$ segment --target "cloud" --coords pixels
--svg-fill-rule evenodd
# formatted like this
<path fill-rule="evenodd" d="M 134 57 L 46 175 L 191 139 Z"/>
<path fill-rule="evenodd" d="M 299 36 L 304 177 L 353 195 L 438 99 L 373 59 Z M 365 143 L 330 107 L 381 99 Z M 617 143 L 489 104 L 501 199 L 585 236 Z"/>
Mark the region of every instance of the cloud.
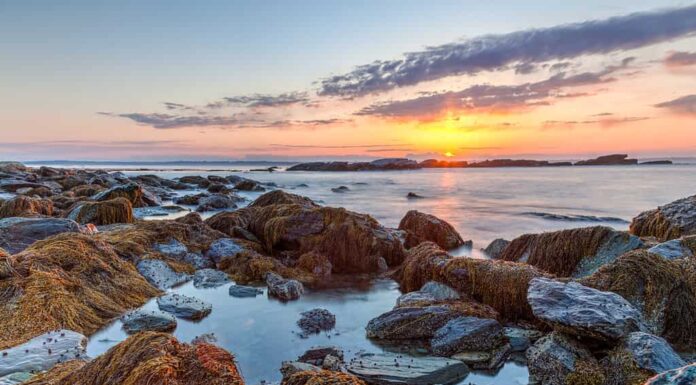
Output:
<path fill-rule="evenodd" d="M 460 91 L 453 91 L 431 94 L 407 100 L 383 102 L 370 105 L 355 113 L 357 115 L 399 118 L 428 119 L 447 111 L 467 111 L 490 112 L 518 110 L 531 107 L 551 104 L 550 98 L 564 98 L 582 96 L 587 93 L 567 93 L 562 91 L 567 88 L 601 84 L 616 80 L 608 75 L 628 66 L 634 58 L 626 58 L 618 65 L 609 66 L 599 72 L 586 72 L 569 76 L 562 72 L 554 75 L 542 81 L 517 85 L 490 85 L 484 84 L 472 86 Z"/>
<path fill-rule="evenodd" d="M 368 144 L 346 145 L 297 145 L 275 144 L 270 144 L 270 146 L 279 148 L 300 149 L 304 148 L 317 149 L 359 149 L 382 148 L 389 148 L 407 146 L 409 145 L 401 143 L 402 144 Z"/>
<path fill-rule="evenodd" d="M 581 125 L 598 125 L 604 128 L 608 128 L 623 124 L 636 122 L 651 119 L 650 117 L 625 117 L 621 118 L 607 118 L 591 120 L 573 121 L 568 121 L 548 120 L 542 123 L 544 128 L 554 128 L 559 127 L 566 128 L 570 128 Z M 608 116 L 603 114 L 597 114 L 596 116 Z"/>
<path fill-rule="evenodd" d="M 670 40 L 696 32 L 696 5 L 644 13 L 636 13 L 608 19 L 561 25 L 549 28 L 525 30 L 513 33 L 483 36 L 459 42 L 428 48 L 424 51 L 405 53 L 401 59 L 374 62 L 360 66 L 346 74 L 329 77 L 320 82 L 319 95 L 351 97 L 387 91 L 398 87 L 407 86 L 455 75 L 474 74 L 483 71 L 499 70 L 516 63 L 532 64 L 565 59 L 591 54 L 605 54 L 611 52 L 629 50 Z"/>
<path fill-rule="evenodd" d="M 655 107 L 660 108 L 665 108 L 670 110 L 676 113 L 692 115 L 696 115 L 696 94 L 683 96 L 669 101 L 660 103 L 655 105 Z"/>
<path fill-rule="evenodd" d="M 673 52 L 670 52 L 664 60 L 664 64 L 669 67 L 682 67 L 687 66 L 696 65 L 696 52 L 690 52 L 677 51 Z"/>
<path fill-rule="evenodd" d="M 297 91 L 275 95 L 261 94 L 256 94 L 244 96 L 240 96 L 226 97 L 219 101 L 211 103 L 206 106 L 209 108 L 219 108 L 227 106 L 243 106 L 252 108 L 267 107 L 279 107 L 300 104 L 306 104 L 310 105 L 311 103 L 308 93 L 303 91 Z"/>
<path fill-rule="evenodd" d="M 99 114 L 107 116 L 126 118 L 140 124 L 147 125 L 159 129 L 173 129 L 185 127 L 204 127 L 215 126 L 222 127 L 239 124 L 241 121 L 234 116 L 213 116 L 191 115 L 178 115 L 158 113 L 120 113 L 100 112 Z"/>

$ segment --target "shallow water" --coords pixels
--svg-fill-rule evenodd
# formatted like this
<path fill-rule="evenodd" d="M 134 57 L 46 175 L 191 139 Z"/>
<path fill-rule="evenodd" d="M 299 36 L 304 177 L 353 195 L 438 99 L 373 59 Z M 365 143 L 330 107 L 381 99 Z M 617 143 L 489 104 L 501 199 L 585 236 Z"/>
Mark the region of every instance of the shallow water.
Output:
<path fill-rule="evenodd" d="M 323 345 L 335 345 L 344 349 L 347 361 L 360 350 L 377 352 L 383 350 L 365 337 L 365 326 L 369 320 L 392 308 L 400 294 L 396 283 L 390 280 L 335 282 L 334 287 L 317 291 L 309 290 L 299 300 L 286 303 L 260 295 L 255 298 L 235 298 L 228 294 L 229 284 L 214 289 L 196 289 L 191 282 L 175 289 L 175 292 L 200 298 L 212 303 L 213 311 L 208 317 L 196 322 L 177 319 L 178 325 L 173 334 L 181 341 L 188 341 L 204 333 L 214 333 L 218 344 L 227 349 L 235 355 L 240 369 L 247 383 L 255 384 L 261 381 L 279 381 L 281 377 L 279 370 L 282 361 L 294 360 L 312 346 Z M 460 384 L 493 385 L 527 385 L 528 373 L 523 365 L 509 360 L 496 374 L 481 372 L 472 373 Z M 302 338 L 296 324 L 301 312 L 318 307 L 324 308 L 336 315 L 336 328 L 329 332 Z M 91 337 L 87 350 L 90 356 L 97 356 L 127 337 L 119 320 Z M 154 299 L 143 306 L 147 309 L 158 309 Z"/>

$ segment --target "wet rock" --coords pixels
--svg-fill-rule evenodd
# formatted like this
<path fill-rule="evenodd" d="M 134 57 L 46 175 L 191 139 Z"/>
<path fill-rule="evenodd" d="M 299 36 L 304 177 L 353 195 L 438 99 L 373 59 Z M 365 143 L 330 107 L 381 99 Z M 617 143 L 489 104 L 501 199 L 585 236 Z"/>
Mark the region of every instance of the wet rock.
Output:
<path fill-rule="evenodd" d="M 344 355 L 343 350 L 338 347 L 334 346 L 314 346 L 307 350 L 303 355 L 298 358 L 298 361 L 307 363 L 318 366 L 322 366 L 324 362 L 327 357 L 334 357 L 342 362 Z"/>
<path fill-rule="evenodd" d="M 307 311 L 301 313 L 301 317 L 297 324 L 303 332 L 302 335 L 307 336 L 311 334 L 317 334 L 323 331 L 329 331 L 335 327 L 336 319 L 334 314 L 325 309 L 318 308 Z"/>
<path fill-rule="evenodd" d="M 165 290 L 177 285 L 183 284 L 191 279 L 190 274 L 181 273 L 174 271 L 165 261 L 154 259 L 143 259 L 136 266 L 139 273 L 151 284 L 161 290 Z"/>
<path fill-rule="evenodd" d="M 162 217 L 183 212 L 189 212 L 190 210 L 174 205 L 169 205 L 167 206 L 145 207 L 133 209 L 133 216 L 140 219 L 148 217 Z"/>
<path fill-rule="evenodd" d="M 188 252 L 188 248 L 181 242 L 174 238 L 171 238 L 168 242 L 164 243 L 155 243 L 152 248 L 157 252 L 158 252 L 167 257 L 179 260 L 185 256 Z"/>
<path fill-rule="evenodd" d="M 219 194 L 214 194 L 209 196 L 200 198 L 199 201 L 199 205 L 195 211 L 201 212 L 237 208 L 236 200 L 227 195 Z"/>
<path fill-rule="evenodd" d="M 11 218 L 0 219 L 0 248 L 4 249 L 11 254 L 17 253 L 25 249 L 35 242 L 57 234 L 66 232 L 77 233 L 81 231 L 79 224 L 72 220 L 60 218 L 24 218 L 15 217 Z"/>
<path fill-rule="evenodd" d="M 204 177 L 200 176 L 185 176 L 179 178 L 179 182 L 183 183 L 196 185 L 200 187 L 204 188 L 210 185 L 211 181 Z"/>
<path fill-rule="evenodd" d="M 242 251 L 244 249 L 233 240 L 229 238 L 221 238 L 211 243 L 209 248 L 205 254 L 208 258 L 212 259 L 214 263 L 219 263 L 225 258 L 232 258 Z"/>
<path fill-rule="evenodd" d="M 186 253 L 186 255 L 180 260 L 187 263 L 193 266 L 196 270 L 216 267 L 214 261 L 206 256 L 196 253 Z"/>
<path fill-rule="evenodd" d="M 524 352 L 537 340 L 543 336 L 543 333 L 537 330 L 514 327 L 505 327 L 503 331 L 506 338 L 511 346 L 511 352 Z"/>
<path fill-rule="evenodd" d="M 423 199 L 424 197 L 416 193 L 412 192 L 408 192 L 406 196 L 408 200 L 409 199 Z"/>
<path fill-rule="evenodd" d="M 581 367 L 586 366 L 592 373 L 599 372 L 598 364 L 589 350 L 570 337 L 555 332 L 540 339 L 532 346 L 527 350 L 526 355 L 530 375 L 536 380 L 545 385 L 568 385 L 567 378 L 572 373 L 580 370 Z"/>
<path fill-rule="evenodd" d="M 128 199 L 131 203 L 133 207 L 160 206 L 162 202 L 156 197 L 146 192 L 142 187 L 135 183 L 127 183 L 129 184 L 120 185 L 110 188 L 97 194 L 91 198 L 95 201 L 107 201 L 115 198 L 122 197 Z"/>
<path fill-rule="evenodd" d="M 321 371 L 321 368 L 317 366 L 308 363 L 296 361 L 286 361 L 282 363 L 280 371 L 284 379 L 288 378 L 293 375 L 297 373 L 306 372 L 317 372 Z"/>
<path fill-rule="evenodd" d="M 169 293 L 157 298 L 157 304 L 161 310 L 172 314 L 178 317 L 186 319 L 201 319 L 208 315 L 212 310 L 212 305 L 209 303 L 196 298 L 173 293 Z"/>
<path fill-rule="evenodd" d="M 338 372 L 342 370 L 343 363 L 341 359 L 332 355 L 329 355 L 324 358 L 324 360 L 321 365 L 322 369 L 332 371 Z"/>
<path fill-rule="evenodd" d="M 294 300 L 298 299 L 304 292 L 304 287 L 299 281 L 291 279 L 285 279 L 278 275 L 272 272 L 267 273 L 265 278 L 268 289 L 269 296 L 272 296 L 285 301 Z"/>
<path fill-rule="evenodd" d="M 19 217 L 51 216 L 54 210 L 52 201 L 48 199 L 35 198 L 24 196 L 18 196 L 0 203 L 0 218 Z"/>
<path fill-rule="evenodd" d="M 530 282 L 527 299 L 536 317 L 569 334 L 603 340 L 617 340 L 626 336 L 632 332 L 646 329 L 639 312 L 629 302 L 619 295 L 614 293 L 601 291 L 587 287 L 575 282 L 564 283 L 545 278 L 535 278 Z"/>
<path fill-rule="evenodd" d="M 635 361 L 641 369 L 649 370 L 654 373 L 659 373 L 681 367 L 685 365 L 684 361 L 672 348 L 664 339 L 644 332 L 635 332 L 628 335 L 624 344 L 625 348 L 631 353 Z"/>
<path fill-rule="evenodd" d="M 78 204 L 68 213 L 67 218 L 74 220 L 81 224 L 91 223 L 98 226 L 119 223 L 132 223 L 134 219 L 133 214 L 133 209 L 130 201 L 124 198 L 116 198 L 111 200 L 98 202 L 82 202 Z"/>
<path fill-rule="evenodd" d="M 253 287 L 249 286 L 237 285 L 232 285 L 229 289 L 229 295 L 234 297 L 241 298 L 255 297 L 258 295 L 263 294 L 263 290 Z"/>
<path fill-rule="evenodd" d="M 193 283 L 196 288 L 212 288 L 216 287 L 221 286 L 230 282 L 230 280 L 226 273 L 222 271 L 214 269 L 202 269 L 196 271 L 193 278 Z"/>
<path fill-rule="evenodd" d="M 504 250 L 510 243 L 510 241 L 500 238 L 498 238 L 491 242 L 483 251 L 487 255 L 492 259 L 499 259 L 502 254 Z"/>
<path fill-rule="evenodd" d="M 419 212 L 415 210 L 411 210 L 401 219 L 398 229 L 407 232 L 405 247 L 409 248 L 413 247 L 423 242 L 428 241 L 434 242 L 444 249 L 449 250 L 464 245 L 464 241 L 452 225 L 443 220 L 432 215 Z"/>
<path fill-rule="evenodd" d="M 680 199 L 655 209 L 643 212 L 633 219 L 630 228 L 631 233 L 640 236 L 652 236 L 657 238 L 662 241 L 674 239 L 687 235 L 696 234 L 696 195 Z"/>
<path fill-rule="evenodd" d="M 441 283 L 433 281 L 429 281 L 421 287 L 420 291 L 424 293 L 432 295 L 435 300 L 440 301 L 445 301 L 461 299 L 459 293 L 451 287 Z"/>
<path fill-rule="evenodd" d="M 234 185 L 234 189 L 242 191 L 265 191 L 265 187 L 264 189 L 258 182 L 251 180 L 246 179 L 241 181 L 240 181 Z"/>
<path fill-rule="evenodd" d="M 656 245 L 648 249 L 648 252 L 660 255 L 667 259 L 676 259 L 694 256 L 690 248 L 686 245 L 684 243 L 682 239 L 674 239 Z"/>
<path fill-rule="evenodd" d="M 435 305 L 424 307 L 407 307 L 397 308 L 387 312 L 369 321 L 366 329 L 367 337 L 391 340 L 410 339 L 418 339 L 429 338 L 433 336 L 437 330 L 443 326 L 449 321 L 461 315 L 445 306 Z"/>
<path fill-rule="evenodd" d="M 432 294 L 426 293 L 419 291 L 409 292 L 398 297 L 396 303 L 396 307 L 413 307 L 429 305 L 433 304 L 437 302 L 435 298 Z"/>
<path fill-rule="evenodd" d="M 280 190 L 275 190 L 262 195 L 252 202 L 249 206 L 252 207 L 263 207 L 281 204 L 295 204 L 310 208 L 319 206 L 309 198 L 295 194 L 290 193 Z"/>
<path fill-rule="evenodd" d="M 205 333 L 200 335 L 196 336 L 191 340 L 191 344 L 195 345 L 200 344 L 217 344 L 217 338 L 214 333 Z"/>
<path fill-rule="evenodd" d="M 360 353 L 347 366 L 346 371 L 371 384 L 388 385 L 399 385 L 404 384 L 419 385 L 442 384 L 453 384 L 465 378 L 469 372 L 467 365 L 460 361 L 441 357 L 413 357 L 388 353 Z"/>
<path fill-rule="evenodd" d="M 645 385 L 693 385 L 696 381 L 696 362 L 688 365 L 662 373 L 652 378 L 645 383 Z"/>
<path fill-rule="evenodd" d="M 449 321 L 443 326 L 436 331 L 431 341 L 431 346 L 432 350 L 436 355 L 443 356 L 450 356 L 457 353 L 465 351 L 485 351 L 490 350 L 502 344 L 504 340 L 503 328 L 498 321 L 491 319 L 485 319 L 474 317 L 458 317 Z"/>
<path fill-rule="evenodd" d="M 335 193 L 344 193 L 350 191 L 350 189 L 346 186 L 338 186 L 340 187 L 331 188 L 331 191 Z"/>
<path fill-rule="evenodd" d="M 157 310 L 152 310 L 138 309 L 125 314 L 121 319 L 124 330 L 129 333 L 136 333 L 142 331 L 158 331 L 163 332 L 170 331 L 176 328 L 177 324 L 175 317 L 168 313 Z"/>
<path fill-rule="evenodd" d="M 198 205 L 201 199 L 209 196 L 210 195 L 203 193 L 199 193 L 201 194 L 189 195 L 185 195 L 174 199 L 174 203 L 180 205 L 187 205 L 194 206 Z"/>
<path fill-rule="evenodd" d="M 486 370 L 490 371 L 499 369 L 506 361 L 512 351 L 510 344 L 503 344 L 496 348 L 486 351 L 468 351 L 455 354 L 450 357 L 452 358 L 464 362 L 471 368 L 477 370 Z"/>
<path fill-rule="evenodd" d="M 86 351 L 87 337 L 79 333 L 73 331 L 62 329 L 64 330 L 53 331 L 40 335 L 20 345 L 8 349 L 0 350 L 0 377 L 19 372 L 37 372 L 51 369 L 56 364 L 70 360 L 79 359 L 86 359 Z"/>
<path fill-rule="evenodd" d="M 224 184 L 220 183 L 212 183 L 214 184 L 209 185 L 207 189 L 207 191 L 212 193 L 227 194 L 233 191 Z"/>

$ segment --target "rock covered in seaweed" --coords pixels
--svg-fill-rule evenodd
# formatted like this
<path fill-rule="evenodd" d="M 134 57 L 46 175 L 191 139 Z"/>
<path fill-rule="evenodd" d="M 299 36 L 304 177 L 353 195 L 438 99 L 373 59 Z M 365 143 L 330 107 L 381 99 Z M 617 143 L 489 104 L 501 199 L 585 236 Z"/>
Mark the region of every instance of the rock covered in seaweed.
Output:
<path fill-rule="evenodd" d="M 535 380 L 545 385 L 562 385 L 575 384 L 574 378 L 584 378 L 586 382 L 577 382 L 581 384 L 602 384 L 604 380 L 604 375 L 598 363 L 589 350 L 579 342 L 568 336 L 555 332 L 540 339 L 526 351 L 526 355 L 530 376 Z"/>
<path fill-rule="evenodd" d="M 161 203 L 158 198 L 144 190 L 141 186 L 136 183 L 126 183 L 128 184 L 119 185 L 112 187 L 93 196 L 92 199 L 95 201 L 106 201 L 121 197 L 128 199 L 131 203 L 133 207 L 159 206 Z"/>
<path fill-rule="evenodd" d="M 285 377 L 280 385 L 317 385 L 321 384 L 344 385 L 366 385 L 365 382 L 350 374 L 326 370 L 306 370 L 293 373 Z"/>
<path fill-rule="evenodd" d="M 78 233 L 82 231 L 78 223 L 72 220 L 60 218 L 24 218 L 15 217 L 11 218 L 0 219 L 0 247 L 12 254 L 22 251 L 33 244 L 37 241 L 62 233 Z"/>
<path fill-rule="evenodd" d="M 445 221 L 432 215 L 420 212 L 416 210 L 410 210 L 401 220 L 398 229 L 406 232 L 406 238 L 405 247 L 410 248 L 416 246 L 425 241 L 430 241 L 435 243 L 444 249 L 449 250 L 460 246 L 465 243 L 459 234 L 452 225 Z"/>
<path fill-rule="evenodd" d="M 696 234 L 696 195 L 677 200 L 655 209 L 643 212 L 633 219 L 630 226 L 630 232 L 640 237 L 649 236 L 655 237 L 662 241 L 678 238 L 682 236 Z"/>
<path fill-rule="evenodd" d="M 439 356 L 451 356 L 459 352 L 474 351 L 487 351 L 498 347 L 503 344 L 505 338 L 502 325 L 496 320 L 476 317 L 458 317 L 449 321 L 435 332 L 430 344 L 433 352 Z"/>
<path fill-rule="evenodd" d="M 106 225 L 118 223 L 131 223 L 134 221 L 133 212 L 133 208 L 130 201 L 122 196 L 111 200 L 92 202 L 87 201 L 78 203 L 67 215 L 67 218 L 74 220 L 81 224 L 91 223 L 97 225 Z"/>
<path fill-rule="evenodd" d="M 52 201 L 48 199 L 36 198 L 20 195 L 3 202 L 0 206 L 0 218 L 19 217 L 51 216 L 54 210 Z"/>

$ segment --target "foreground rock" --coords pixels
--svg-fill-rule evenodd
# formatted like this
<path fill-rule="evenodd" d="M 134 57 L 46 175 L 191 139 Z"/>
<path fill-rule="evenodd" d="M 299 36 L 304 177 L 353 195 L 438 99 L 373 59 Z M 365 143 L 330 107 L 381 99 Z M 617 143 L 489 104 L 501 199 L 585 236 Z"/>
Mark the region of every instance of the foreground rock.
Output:
<path fill-rule="evenodd" d="M 326 370 L 307 370 L 291 374 L 284 378 L 281 385 L 318 385 L 322 384 L 343 385 L 367 385 L 362 380 L 350 374 Z"/>
<path fill-rule="evenodd" d="M 91 198 L 95 201 L 106 201 L 121 197 L 129 200 L 133 207 L 135 208 L 151 206 L 157 206 L 161 205 L 161 201 L 156 197 L 144 190 L 142 187 L 135 183 L 127 183 L 129 184 L 120 185 L 113 187 L 99 193 Z"/>
<path fill-rule="evenodd" d="M 503 344 L 505 338 L 503 332 L 503 328 L 498 321 L 491 319 L 485 319 L 474 317 L 458 317 L 451 320 L 436 331 L 431 341 L 431 347 L 433 352 L 439 356 L 451 356 L 459 352 L 474 351 L 487 351 L 496 348 Z"/>
<path fill-rule="evenodd" d="M 41 374 L 29 381 L 27 385 L 96 385 L 119 384 L 187 384 L 229 385 L 243 385 L 244 382 L 235 364 L 234 357 L 226 351 L 214 345 L 203 343 L 190 345 L 178 342 L 175 338 L 168 334 L 152 332 L 143 332 L 130 337 L 89 363 L 71 361 L 56 367 L 47 373 Z"/>
<path fill-rule="evenodd" d="M 138 309 L 125 314 L 121 319 L 124 330 L 129 333 L 135 333 L 143 331 L 154 331 L 163 332 L 170 331 L 176 328 L 177 324 L 175 317 L 167 313 L 157 310 L 152 310 Z"/>
<path fill-rule="evenodd" d="M 483 251 L 487 255 L 492 259 L 499 259 L 505 249 L 510 243 L 510 241 L 500 238 L 491 242 Z"/>
<path fill-rule="evenodd" d="M 208 250 L 205 255 L 206 257 L 211 259 L 213 262 L 217 263 L 221 262 L 223 258 L 230 258 L 235 256 L 244 249 L 233 240 L 229 238 L 220 238 L 222 239 L 215 240 L 210 246 Z"/>
<path fill-rule="evenodd" d="M 468 375 L 469 369 L 462 361 L 438 357 L 414 357 L 385 353 L 379 354 L 363 353 L 357 355 L 347 366 L 347 371 L 371 384 L 390 385 L 411 384 L 415 385 L 446 384 L 458 383 Z"/>
<path fill-rule="evenodd" d="M 611 341 L 620 339 L 635 331 L 645 330 L 645 326 L 642 321 L 640 312 L 622 297 L 614 293 L 601 291 L 581 285 L 575 282 L 565 283 L 545 278 L 535 278 L 529 283 L 528 300 L 536 317 L 548 323 L 557 329 L 569 334 L 585 337 Z"/>
<path fill-rule="evenodd" d="M 172 314 L 180 318 L 196 320 L 206 317 L 212 310 L 212 305 L 209 303 L 195 298 L 174 293 L 170 293 L 157 298 L 157 304 L 161 310 Z"/>
<path fill-rule="evenodd" d="M 2 328 L 0 335 L 0 348 L 17 345 L 37 335 L 69 325 L 74 331 L 87 335 L 91 335 L 113 319 L 119 317 L 128 310 L 142 305 L 150 298 L 160 293 L 140 275 L 132 264 L 119 256 L 111 245 L 101 239 L 81 234 L 70 233 L 58 235 L 36 243 L 22 252 L 0 261 L 0 285 L 4 294 L 0 306 L 0 324 Z"/>
<path fill-rule="evenodd" d="M 304 287 L 299 281 L 290 279 L 285 279 L 277 274 L 271 272 L 266 275 L 266 283 L 268 286 L 268 293 L 269 295 L 285 301 L 294 300 L 298 299 L 304 292 Z"/>
<path fill-rule="evenodd" d="M 676 369 L 665 372 L 652 378 L 645 383 L 645 385 L 691 385 L 696 383 L 696 363 L 692 363 L 692 364 Z"/>
<path fill-rule="evenodd" d="M 152 285 L 161 290 L 165 290 L 184 283 L 192 279 L 191 275 L 174 271 L 165 261 L 156 259 L 144 259 L 137 264 L 137 268 L 141 275 Z"/>
<path fill-rule="evenodd" d="M 307 311 L 301 313 L 301 317 L 297 323 L 301 330 L 304 337 L 312 334 L 317 334 L 323 331 L 328 331 L 334 328 L 336 323 L 335 315 L 325 309 L 318 308 Z"/>
<path fill-rule="evenodd" d="M 655 373 L 660 373 L 686 365 L 684 361 L 672 348 L 664 339 L 647 333 L 639 332 L 634 332 L 629 335 L 624 344 L 625 348 L 632 356 L 639 368 Z"/>
<path fill-rule="evenodd" d="M 525 234 L 513 240 L 504 250 L 500 256 L 502 260 L 527 263 L 545 271 L 561 277 L 582 277 L 590 275 L 602 266 L 612 262 L 621 255 L 629 251 L 642 247 L 642 242 L 638 237 L 603 226 L 580 228 L 537 234 Z"/>
<path fill-rule="evenodd" d="M 409 248 L 416 246 L 425 241 L 430 241 L 435 243 L 444 249 L 449 250 L 463 245 L 464 241 L 454 227 L 445 221 L 432 215 L 419 212 L 415 210 L 410 210 L 401 220 L 398 229 L 407 232 L 405 246 Z"/>
<path fill-rule="evenodd" d="M 690 257 L 694 255 L 692 251 L 683 239 L 674 239 L 656 245 L 648 249 L 648 252 L 660 255 L 664 258 L 669 259 L 676 259 Z"/>
<path fill-rule="evenodd" d="M 696 195 L 680 199 L 655 209 L 643 212 L 633 219 L 630 226 L 630 232 L 640 237 L 649 236 L 655 237 L 661 241 L 665 241 L 678 238 L 682 236 L 696 234 Z"/>
<path fill-rule="evenodd" d="M 125 198 L 116 198 L 111 200 L 100 202 L 81 202 L 67 214 L 67 218 L 74 220 L 81 224 L 91 223 L 95 225 L 106 225 L 118 223 L 132 223 L 134 219 L 133 214 L 133 209 L 130 201 Z"/>
<path fill-rule="evenodd" d="M 540 339 L 527 350 L 526 355 L 530 376 L 535 380 L 545 385 L 590 384 L 603 384 L 604 376 L 596 360 L 588 349 L 570 337 L 555 332 Z M 578 380 L 582 382 L 572 382 Z"/>
<path fill-rule="evenodd" d="M 202 269 L 195 272 L 193 279 L 194 287 L 199 288 L 212 288 L 224 285 L 231 282 L 227 274 L 219 270 L 213 269 Z"/>
<path fill-rule="evenodd" d="M 12 254 L 17 253 L 27 248 L 35 242 L 57 234 L 66 232 L 77 233 L 81 231 L 79 225 L 74 221 L 68 219 L 54 218 L 23 218 L 16 217 L 10 218 L 0 219 L 0 247 Z"/>
<path fill-rule="evenodd" d="M 437 330 L 443 326 L 449 321 L 461 315 L 447 306 L 439 305 L 435 306 L 417 307 L 404 307 L 394 309 L 375 318 L 370 320 L 366 328 L 367 337 L 389 340 L 416 339 L 431 338 Z"/>
<path fill-rule="evenodd" d="M 231 285 L 229 289 L 229 295 L 239 298 L 244 298 L 255 297 L 258 295 L 263 294 L 263 290 L 254 287 L 238 285 Z"/>
<path fill-rule="evenodd" d="M 0 350 L 0 377 L 19 372 L 36 372 L 48 370 L 57 364 L 70 360 L 87 358 L 85 349 L 87 344 L 87 338 L 83 335 L 73 331 L 61 329 L 57 331 L 52 331 L 38 336 L 24 343 L 9 349 Z"/>
<path fill-rule="evenodd" d="M 0 218 L 19 217 L 51 216 L 53 213 L 53 202 L 47 199 L 34 198 L 25 196 L 18 196 L 1 203 L 0 206 Z"/>

